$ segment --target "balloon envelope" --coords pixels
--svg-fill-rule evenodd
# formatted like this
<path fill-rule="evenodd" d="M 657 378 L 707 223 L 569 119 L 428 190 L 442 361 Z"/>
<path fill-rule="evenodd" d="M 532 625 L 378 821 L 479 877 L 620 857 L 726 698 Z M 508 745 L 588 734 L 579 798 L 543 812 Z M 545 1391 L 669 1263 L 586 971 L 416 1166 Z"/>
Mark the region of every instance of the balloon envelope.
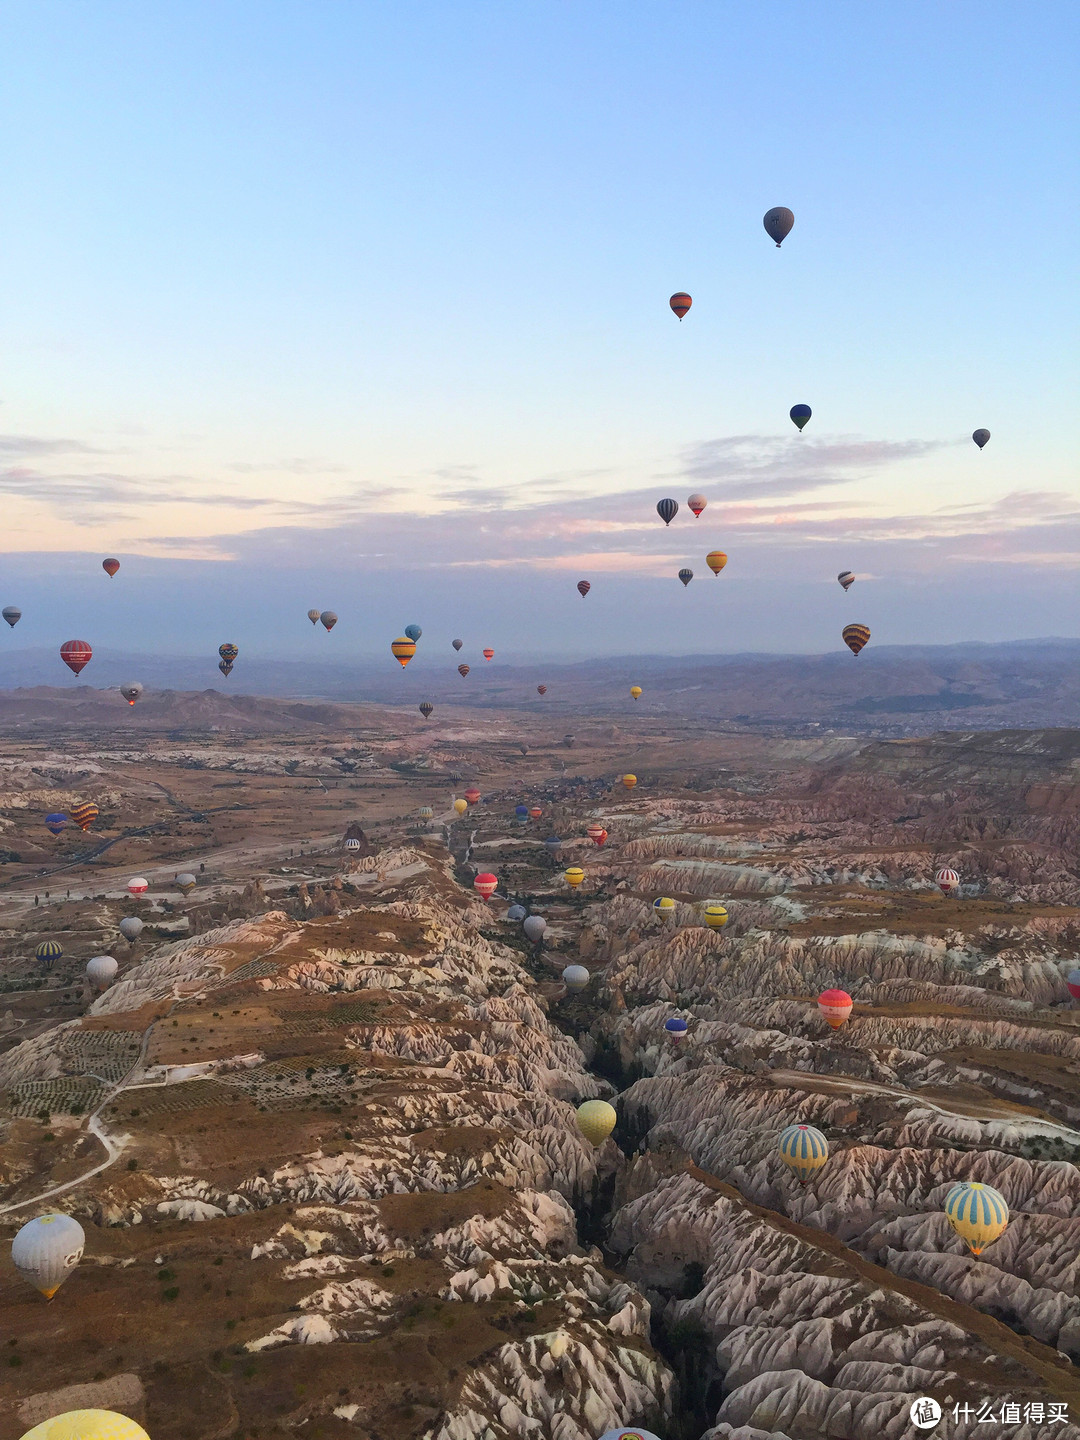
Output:
<path fill-rule="evenodd" d="M 709 929 L 718 930 L 723 928 L 728 924 L 729 914 L 725 906 L 717 902 L 710 902 L 705 905 L 703 912 L 706 925 Z"/>
<path fill-rule="evenodd" d="M 102 990 L 107 988 L 115 979 L 118 972 L 118 962 L 111 956 L 93 957 L 86 966 L 86 974 L 91 985 Z"/>
<path fill-rule="evenodd" d="M 547 928 L 547 921 L 540 915 L 528 915 L 523 922 L 523 933 L 530 942 L 536 943 L 543 939 Z"/>
<path fill-rule="evenodd" d="M 238 656 L 238 647 L 229 641 L 219 646 L 219 655 L 222 660 L 230 663 L 235 662 Z"/>
<path fill-rule="evenodd" d="M 725 552 L 717 551 L 713 551 L 708 554 L 706 558 L 706 563 L 715 575 L 719 575 L 728 562 L 728 558 Z"/>
<path fill-rule="evenodd" d="M 497 877 L 491 872 L 481 872 L 475 878 L 473 883 L 476 890 L 485 900 L 489 900 L 496 890 L 498 882 Z"/>
<path fill-rule="evenodd" d="M 553 854 L 557 853 L 561 847 L 562 843 L 560 837 L 550 836 L 545 839 L 544 843 L 545 847 Z"/>
<path fill-rule="evenodd" d="M 642 693 L 642 687 L 635 685 L 630 687 L 630 693 L 633 699 L 638 700 Z"/>
<path fill-rule="evenodd" d="M 421 637 L 422 633 L 421 627 L 416 624 L 411 624 L 406 627 L 404 632 L 406 637 L 417 643 Z"/>
<path fill-rule="evenodd" d="M 586 967 L 572 963 L 562 971 L 562 979 L 568 991 L 573 992 L 580 992 L 589 984 L 590 974 Z"/>
<path fill-rule="evenodd" d="M 582 580 L 578 582 L 576 588 L 583 599 L 589 592 L 591 588 L 591 584 L 586 580 Z"/>
<path fill-rule="evenodd" d="M 692 305 L 692 298 L 687 292 L 677 292 L 670 297 L 669 304 L 671 309 L 681 321 Z"/>
<path fill-rule="evenodd" d="M 1003 1196 L 991 1186 L 978 1182 L 957 1182 L 945 1197 L 944 1210 L 950 1225 L 976 1256 L 1003 1233 L 1009 1222 L 1009 1208 Z"/>
<path fill-rule="evenodd" d="M 495 652 L 492 648 L 485 648 L 482 652 L 484 658 L 488 661 L 492 659 Z"/>
<path fill-rule="evenodd" d="M 630 1429 L 613 1429 L 604 1433 L 598 1440 L 660 1440 L 659 1436 L 640 1427 Z"/>
<path fill-rule="evenodd" d="M 796 1173 L 801 1182 L 805 1183 L 814 1171 L 824 1166 L 828 1158 L 828 1143 L 825 1136 L 813 1126 L 797 1124 L 786 1128 L 779 1137 L 778 1148 L 783 1162 Z"/>
<path fill-rule="evenodd" d="M 197 878 L 192 872 L 179 872 L 175 878 L 175 882 L 184 894 L 189 893 L 195 889 L 197 885 Z"/>
<path fill-rule="evenodd" d="M 797 404 L 791 408 L 789 413 L 790 417 L 793 422 L 801 432 L 812 417 L 811 406 L 804 404 Z"/>
<path fill-rule="evenodd" d="M 672 1040 L 677 1041 L 685 1038 L 688 1028 L 688 1024 L 686 1020 L 676 1017 L 672 1017 L 666 1021 L 664 1027 L 665 1031 Z"/>
<path fill-rule="evenodd" d="M 819 995 L 817 1003 L 821 1016 L 831 1028 L 838 1029 L 844 1024 L 850 1015 L 853 1005 L 852 999 L 848 993 L 839 989 L 827 989 Z"/>
<path fill-rule="evenodd" d="M 433 712 L 434 706 L 429 702 L 424 701 L 417 707 L 425 720 L 428 719 Z"/>
<path fill-rule="evenodd" d="M 1080 969 L 1072 969 L 1066 977 L 1066 983 L 1070 993 L 1074 999 L 1080 999 Z"/>
<path fill-rule="evenodd" d="M 519 923 L 525 919 L 527 914 L 525 907 L 519 904 L 514 904 L 509 907 L 506 913 L 506 920 L 515 923 Z"/>
<path fill-rule="evenodd" d="M 92 658 L 92 649 L 88 642 L 80 640 L 71 640 L 60 646 L 60 656 L 64 663 L 77 675 L 82 671 Z"/>
<path fill-rule="evenodd" d="M 391 652 L 403 668 L 407 665 L 416 652 L 416 643 L 406 637 L 402 636 L 394 640 L 391 645 Z"/>
<path fill-rule="evenodd" d="M 63 1413 L 40 1423 L 24 1434 L 20 1440 L 149 1440 L 147 1433 L 139 1424 L 119 1412 L 99 1409 L 83 1409 Z"/>
<path fill-rule="evenodd" d="M 120 686 L 120 692 L 122 696 L 130 705 L 134 705 L 143 693 L 143 687 L 141 683 L 137 682 L 129 682 Z"/>
<path fill-rule="evenodd" d="M 463 663 L 457 667 L 459 675 L 463 678 L 467 676 L 470 672 L 470 666 Z"/>
<path fill-rule="evenodd" d="M 580 887 L 585 877 L 583 869 L 579 867 L 570 867 L 564 873 L 564 878 L 568 885 L 573 889 Z"/>
<path fill-rule="evenodd" d="M 846 570 L 839 573 L 837 577 L 838 582 L 846 592 L 854 582 L 856 577 L 853 572 Z"/>
<path fill-rule="evenodd" d="M 68 818 L 66 814 L 57 812 L 46 815 L 44 823 L 52 834 L 56 835 L 62 832 L 68 823 Z"/>
<path fill-rule="evenodd" d="M 119 928 L 122 935 L 132 943 L 138 938 L 144 927 L 144 923 L 139 917 L 124 917 L 119 923 Z"/>
<path fill-rule="evenodd" d="M 544 696 L 547 692 L 547 685 L 541 684 L 536 687 L 538 695 Z"/>
<path fill-rule="evenodd" d="M 950 868 L 941 868 L 935 876 L 935 882 L 945 895 L 949 895 L 954 890 L 958 888 L 960 882 L 958 873 Z"/>
<path fill-rule="evenodd" d="M 617 1120 L 617 1112 L 609 1103 L 596 1099 L 587 1101 L 578 1108 L 576 1114 L 577 1123 L 581 1132 L 594 1147 L 598 1147 L 604 1143 L 614 1128 Z"/>
<path fill-rule="evenodd" d="M 471 787 L 463 792 L 465 800 L 471 805 L 477 804 L 481 798 L 481 791 L 475 787 Z"/>
<path fill-rule="evenodd" d="M 676 903 L 672 897 L 658 897 L 653 903 L 653 907 L 654 911 L 663 918 L 668 918 L 674 914 L 676 907 Z"/>
<path fill-rule="evenodd" d="M 786 207 L 779 206 L 769 209 L 763 218 L 763 224 L 767 233 L 779 248 L 793 227 L 795 218 L 793 212 Z"/>
<path fill-rule="evenodd" d="M 0 613 L 5 621 L 13 628 L 21 618 L 22 614 L 21 610 L 16 606 L 5 606 Z"/>
<path fill-rule="evenodd" d="M 857 656 L 870 639 L 870 629 L 864 625 L 855 624 L 846 626 L 842 632 L 842 638 L 853 654 Z"/>
<path fill-rule="evenodd" d="M 319 618 L 325 629 L 329 632 L 336 624 L 338 620 L 338 616 L 335 612 L 328 610 L 322 612 Z"/>
<path fill-rule="evenodd" d="M 315 625 L 319 622 L 321 612 L 317 609 L 310 609 L 307 613 L 307 617 L 312 624 Z"/>
<path fill-rule="evenodd" d="M 529 811 L 528 807 L 524 804 L 520 804 L 515 807 L 515 815 L 520 819 L 524 819 L 528 817 Z"/>
<path fill-rule="evenodd" d="M 99 808 L 94 802 L 85 802 L 73 808 L 71 812 L 71 817 L 80 827 L 84 832 L 88 831 L 99 815 Z"/>
<path fill-rule="evenodd" d="M 656 508 L 658 514 L 664 521 L 665 525 L 669 525 L 671 521 L 678 512 L 678 502 L 672 498 L 665 498 L 658 502 Z"/>
<path fill-rule="evenodd" d="M 120 567 L 120 562 L 114 558 L 108 558 L 102 561 L 102 567 L 110 577 L 114 577 Z"/>
<path fill-rule="evenodd" d="M 980 428 L 973 432 L 972 438 L 975 444 L 981 449 L 983 448 L 990 438 L 990 433 L 988 429 Z"/>
<path fill-rule="evenodd" d="M 532 806 L 528 812 L 531 819 L 536 820 L 540 819 L 543 814 L 542 808 L 538 806 Z"/>
<path fill-rule="evenodd" d="M 693 570 L 684 567 L 678 571 L 678 577 L 686 588 L 693 578 Z"/>
<path fill-rule="evenodd" d="M 52 964 L 63 955 L 63 947 L 59 942 L 52 940 L 40 942 L 35 951 L 35 958 L 47 968 L 51 968 Z"/>
<path fill-rule="evenodd" d="M 458 798 L 453 803 L 453 807 L 459 816 L 464 814 L 468 808 L 468 802 L 462 798 Z"/>
<path fill-rule="evenodd" d="M 24 1224 L 13 1239 L 11 1253 L 13 1263 L 19 1274 L 47 1298 L 51 1298 L 70 1275 L 82 1256 L 85 1243 L 85 1234 L 80 1224 L 72 1217 L 63 1213 L 50 1213 L 38 1217 Z"/>
<path fill-rule="evenodd" d="M 134 877 L 129 880 L 127 888 L 131 894 L 136 895 L 144 894 L 148 889 L 148 881 L 143 877 Z"/>
<path fill-rule="evenodd" d="M 452 646 L 456 651 L 460 651 L 463 646 L 463 640 L 456 638 L 452 640 Z"/>

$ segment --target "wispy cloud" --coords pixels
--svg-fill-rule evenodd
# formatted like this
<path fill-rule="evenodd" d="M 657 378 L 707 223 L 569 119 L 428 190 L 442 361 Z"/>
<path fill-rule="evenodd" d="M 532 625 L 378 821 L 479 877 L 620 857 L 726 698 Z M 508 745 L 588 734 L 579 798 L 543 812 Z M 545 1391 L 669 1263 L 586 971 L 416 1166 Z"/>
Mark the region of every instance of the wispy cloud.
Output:
<path fill-rule="evenodd" d="M 698 482 L 721 481 L 721 489 L 712 497 L 718 502 L 795 494 L 839 484 L 848 484 L 891 465 L 922 458 L 952 446 L 955 442 L 917 440 L 895 441 L 872 441 L 846 437 L 817 439 L 800 436 L 785 438 L 742 435 L 700 442 L 683 450 L 679 477 Z"/>

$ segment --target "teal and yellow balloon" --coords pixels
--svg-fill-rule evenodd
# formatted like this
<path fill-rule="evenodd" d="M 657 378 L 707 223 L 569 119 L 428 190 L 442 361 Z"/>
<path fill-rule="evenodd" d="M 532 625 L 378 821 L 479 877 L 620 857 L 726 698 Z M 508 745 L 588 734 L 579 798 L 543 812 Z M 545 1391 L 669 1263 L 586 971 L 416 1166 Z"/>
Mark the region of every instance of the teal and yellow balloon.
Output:
<path fill-rule="evenodd" d="M 1006 1229 L 1009 1219 L 1009 1208 L 1003 1196 L 991 1186 L 978 1182 L 958 1182 L 949 1191 L 944 1202 L 944 1211 L 953 1229 L 967 1245 L 973 1255 L 979 1256 L 984 1248 L 997 1240 Z"/>
<path fill-rule="evenodd" d="M 801 1183 L 805 1184 L 811 1175 L 827 1163 L 829 1151 L 828 1142 L 823 1134 L 814 1127 L 804 1124 L 796 1124 L 786 1128 L 779 1137 L 778 1147 L 781 1158 L 786 1165 L 795 1172 Z"/>

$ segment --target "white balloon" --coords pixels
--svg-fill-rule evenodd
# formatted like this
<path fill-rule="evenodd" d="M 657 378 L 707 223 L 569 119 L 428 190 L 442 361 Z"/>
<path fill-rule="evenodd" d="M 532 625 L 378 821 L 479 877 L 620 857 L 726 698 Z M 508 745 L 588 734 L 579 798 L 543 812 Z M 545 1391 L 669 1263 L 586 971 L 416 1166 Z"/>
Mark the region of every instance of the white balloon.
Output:
<path fill-rule="evenodd" d="M 18 1273 L 50 1300 L 81 1259 L 85 1244 L 85 1234 L 80 1224 L 71 1216 L 61 1213 L 50 1213 L 27 1222 L 17 1233 L 12 1243 L 12 1260 Z"/>
<path fill-rule="evenodd" d="M 575 992 L 581 991 L 589 984 L 590 974 L 586 967 L 572 963 L 562 971 L 562 978 L 568 991 Z"/>
<path fill-rule="evenodd" d="M 118 963 L 114 957 L 108 955 L 92 958 L 86 966 L 86 974 L 92 986 L 103 990 L 109 987 L 115 979 L 118 972 Z"/>

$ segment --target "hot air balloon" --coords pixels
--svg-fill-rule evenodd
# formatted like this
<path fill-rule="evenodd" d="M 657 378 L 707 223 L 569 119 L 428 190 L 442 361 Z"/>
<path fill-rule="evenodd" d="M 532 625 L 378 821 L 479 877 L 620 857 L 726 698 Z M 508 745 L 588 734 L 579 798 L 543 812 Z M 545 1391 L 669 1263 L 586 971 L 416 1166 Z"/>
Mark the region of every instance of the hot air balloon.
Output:
<path fill-rule="evenodd" d="M 662 919 L 667 919 L 674 915 L 676 907 L 676 903 L 672 897 L 658 897 L 653 903 L 654 912 Z"/>
<path fill-rule="evenodd" d="M 677 501 L 671 498 L 665 498 L 658 502 L 656 506 L 657 513 L 664 522 L 667 527 L 677 513 L 679 508 Z"/>
<path fill-rule="evenodd" d="M 99 816 L 99 808 L 94 802 L 84 802 L 73 808 L 70 813 L 72 819 L 85 832 L 89 831 L 94 822 Z"/>
<path fill-rule="evenodd" d="M 101 956 L 90 959 L 86 967 L 87 978 L 93 988 L 103 990 L 108 988 L 114 981 L 118 972 L 118 962 L 112 956 Z"/>
<path fill-rule="evenodd" d="M 0 613 L 5 621 L 13 628 L 21 618 L 22 614 L 21 610 L 16 606 L 9 605 L 4 607 Z"/>
<path fill-rule="evenodd" d="M 864 625 L 858 624 L 853 624 L 845 627 L 842 632 L 842 638 L 854 655 L 857 656 L 870 638 L 870 629 Z"/>
<path fill-rule="evenodd" d="M 100 1409 L 82 1409 L 63 1413 L 40 1423 L 24 1434 L 20 1440 L 149 1440 L 147 1433 L 139 1424 L 119 1412 Z"/>
<path fill-rule="evenodd" d="M 426 721 L 433 714 L 434 706 L 429 702 L 424 701 L 417 707 Z"/>
<path fill-rule="evenodd" d="M 585 599 L 591 588 L 591 584 L 586 580 L 582 580 L 578 582 L 576 587 L 580 595 Z"/>
<path fill-rule="evenodd" d="M 520 804 L 515 807 L 515 815 L 520 820 L 525 820 L 528 818 L 529 810 L 527 806 L 523 804 Z"/>
<path fill-rule="evenodd" d="M 825 1136 L 814 1127 L 803 1124 L 796 1124 L 786 1128 L 779 1137 L 778 1148 L 783 1162 L 796 1173 L 800 1181 L 805 1184 L 814 1171 L 824 1166 L 828 1158 L 828 1143 Z"/>
<path fill-rule="evenodd" d="M 630 694 L 635 701 L 641 697 L 642 691 L 642 687 L 636 685 L 630 686 Z"/>
<path fill-rule="evenodd" d="M 719 575 L 729 561 L 726 553 L 719 551 L 712 551 L 706 557 L 706 563 L 715 575 Z"/>
<path fill-rule="evenodd" d="M 402 636 L 394 640 L 391 645 L 391 652 L 403 668 L 407 665 L 416 652 L 416 643 L 406 637 Z"/>
<path fill-rule="evenodd" d="M 493 657 L 495 652 L 492 648 L 486 648 L 482 650 L 483 657 L 486 661 L 490 661 Z"/>
<path fill-rule="evenodd" d="M 418 811 L 418 817 L 424 821 L 431 821 L 434 817 L 434 812 L 431 806 L 421 806 Z"/>
<path fill-rule="evenodd" d="M 812 417 L 811 407 L 805 404 L 796 404 L 791 409 L 789 413 L 791 419 L 801 433 L 805 426 Z"/>
<path fill-rule="evenodd" d="M 693 578 L 693 570 L 684 567 L 678 571 L 678 577 L 685 587 L 689 585 Z"/>
<path fill-rule="evenodd" d="M 561 848 L 562 843 L 560 838 L 555 836 L 548 836 L 544 842 L 545 848 L 553 855 L 558 853 Z"/>
<path fill-rule="evenodd" d="M 960 881 L 959 875 L 955 870 L 948 868 L 942 868 L 936 873 L 935 882 L 944 895 L 948 896 L 959 887 Z"/>
<path fill-rule="evenodd" d="M 627 790 L 632 790 L 637 784 L 637 776 L 629 773 L 621 776 L 621 782 Z"/>
<path fill-rule="evenodd" d="M 712 930 L 720 930 L 728 924 L 729 916 L 726 907 L 718 902 L 709 901 L 703 908 L 703 914 L 706 926 Z"/>
<path fill-rule="evenodd" d="M 456 638 L 452 640 L 452 646 L 456 651 L 460 651 L 463 646 L 463 640 Z"/>
<path fill-rule="evenodd" d="M 65 828 L 68 822 L 68 815 L 59 812 L 55 812 L 46 816 L 44 822 L 48 830 L 54 835 L 60 834 Z"/>
<path fill-rule="evenodd" d="M 141 683 L 137 682 L 128 682 L 120 686 L 120 693 L 130 706 L 134 706 L 143 693 L 143 687 Z"/>
<path fill-rule="evenodd" d="M 544 696 L 547 692 L 547 685 L 541 684 L 536 687 L 538 695 Z"/>
<path fill-rule="evenodd" d="M 574 993 L 584 990 L 588 985 L 590 978 L 590 974 L 586 967 L 576 964 L 571 964 L 563 969 L 561 977 L 568 991 Z"/>
<path fill-rule="evenodd" d="M 52 940 L 39 943 L 35 952 L 35 959 L 47 969 L 51 969 L 56 960 L 63 956 L 63 947 L 59 942 Z"/>
<path fill-rule="evenodd" d="M 595 1099 L 586 1102 L 577 1108 L 576 1117 L 579 1129 L 588 1141 L 596 1148 L 602 1145 L 614 1129 L 617 1119 L 617 1113 L 611 1105 L 604 1101 Z"/>
<path fill-rule="evenodd" d="M 88 642 L 80 640 L 71 640 L 60 646 L 60 655 L 62 660 L 74 674 L 78 675 L 92 659 L 92 649 Z"/>
<path fill-rule="evenodd" d="M 231 674 L 234 667 L 232 661 L 219 660 L 218 665 L 219 670 L 227 679 Z"/>
<path fill-rule="evenodd" d="M 129 916 L 121 919 L 118 927 L 122 935 L 132 944 L 137 941 L 144 927 L 144 923 L 139 917 Z"/>
<path fill-rule="evenodd" d="M 598 1440 L 661 1440 L 657 1435 L 642 1428 L 638 1427 L 633 1429 L 613 1429 L 604 1433 Z M 127 1440 L 127 1437 L 122 1437 L 122 1440 Z"/>
<path fill-rule="evenodd" d="M 771 208 L 763 218 L 763 224 L 769 237 L 776 243 L 776 247 L 780 248 L 783 240 L 790 232 L 794 224 L 794 214 L 789 208 L 780 206 Z"/>
<path fill-rule="evenodd" d="M 463 663 L 457 667 L 459 675 L 464 679 L 470 672 L 470 666 Z"/>
<path fill-rule="evenodd" d="M 973 1255 L 979 1256 L 984 1248 L 998 1239 L 1008 1226 L 1009 1208 L 1003 1196 L 991 1186 L 978 1182 L 963 1181 L 956 1184 L 948 1191 L 944 1204 L 944 1212 L 953 1229 L 967 1245 Z"/>
<path fill-rule="evenodd" d="M 336 613 L 327 609 L 321 613 L 319 619 L 327 632 L 332 630 L 338 621 L 338 617 Z"/>
<path fill-rule="evenodd" d="M 507 909 L 505 918 L 508 922 L 517 923 L 521 922 L 526 918 L 527 914 L 525 907 L 519 904 L 513 904 Z"/>
<path fill-rule="evenodd" d="M 1073 969 L 1066 975 L 1066 984 L 1071 996 L 1075 999 L 1080 999 L 1080 969 Z"/>
<path fill-rule="evenodd" d="M 405 636 L 414 642 L 418 642 L 422 635 L 422 630 L 420 626 L 416 624 L 411 624 L 406 626 L 404 632 Z"/>
<path fill-rule="evenodd" d="M 542 808 L 538 806 L 534 806 L 530 808 L 529 813 L 530 818 L 534 820 L 539 820 L 543 814 Z"/>
<path fill-rule="evenodd" d="M 990 433 L 988 429 L 980 428 L 974 431 L 972 437 L 973 441 L 980 449 L 984 448 L 990 437 Z"/>
<path fill-rule="evenodd" d="M 120 567 L 120 563 L 118 559 L 114 558 L 108 558 L 102 561 L 102 569 L 112 578 L 118 571 Z"/>
<path fill-rule="evenodd" d="M 538 915 L 528 915 L 523 922 L 523 932 L 528 940 L 532 943 L 539 943 L 546 933 L 547 923 L 543 917 Z"/>
<path fill-rule="evenodd" d="M 847 992 L 839 989 L 828 989 L 820 993 L 817 1001 L 819 1012 L 828 1025 L 835 1030 L 840 1028 L 849 1018 L 853 1005 L 851 997 Z"/>
<path fill-rule="evenodd" d="M 686 1020 L 676 1017 L 672 1017 L 665 1022 L 664 1029 L 671 1042 L 678 1043 L 685 1039 L 688 1029 L 688 1024 Z"/>
<path fill-rule="evenodd" d="M 680 321 L 682 320 L 691 307 L 692 303 L 692 298 L 687 292 L 677 292 L 670 297 L 669 303 L 670 307 Z"/>
<path fill-rule="evenodd" d="M 310 609 L 307 613 L 307 617 L 313 626 L 318 624 L 321 612 L 317 609 Z"/>
<path fill-rule="evenodd" d="M 230 664 L 234 663 L 238 657 L 238 647 L 229 641 L 219 646 L 219 655 L 222 660 Z"/>
<path fill-rule="evenodd" d="M 498 884 L 497 877 L 491 872 L 482 872 L 476 875 L 473 884 L 475 889 L 485 901 L 489 901 L 496 889 Z"/>
<path fill-rule="evenodd" d="M 579 867 L 570 867 L 564 873 L 564 879 L 571 888 L 576 890 L 583 882 L 585 877 L 585 873 L 583 869 Z"/>
<path fill-rule="evenodd" d="M 471 787 L 463 792 L 465 800 L 471 805 L 477 804 L 481 798 L 481 791 L 475 787 Z"/>
<path fill-rule="evenodd" d="M 175 877 L 175 882 L 178 887 L 185 894 L 191 893 L 197 886 L 197 877 L 191 872 L 180 872 Z"/>
<path fill-rule="evenodd" d="M 707 499 L 699 493 L 694 493 L 689 497 L 687 503 L 697 519 L 707 506 Z"/>
<path fill-rule="evenodd" d="M 606 840 L 608 832 L 601 824 L 594 822 L 587 827 L 586 834 L 598 847 L 602 847 Z"/>
<path fill-rule="evenodd" d="M 463 815 L 468 810 L 468 802 L 461 798 L 457 798 L 453 803 L 453 807 L 459 816 Z"/>
<path fill-rule="evenodd" d="M 354 853 L 358 852 L 361 848 L 361 843 L 359 839 L 355 837 L 348 837 L 344 843 L 344 847 L 347 852 Z"/>
<path fill-rule="evenodd" d="M 50 1213 L 32 1219 L 22 1226 L 13 1239 L 11 1253 L 13 1263 L 18 1273 L 48 1299 L 53 1297 L 81 1260 L 85 1244 L 85 1234 L 80 1224 L 71 1216 L 61 1213 Z"/>
<path fill-rule="evenodd" d="M 149 886 L 149 882 L 143 877 L 136 876 L 129 880 L 127 888 L 132 895 L 140 895 L 145 894 Z"/>
<path fill-rule="evenodd" d="M 853 572 L 846 570 L 839 573 L 837 577 L 838 582 L 846 592 L 855 581 L 855 576 Z"/>

